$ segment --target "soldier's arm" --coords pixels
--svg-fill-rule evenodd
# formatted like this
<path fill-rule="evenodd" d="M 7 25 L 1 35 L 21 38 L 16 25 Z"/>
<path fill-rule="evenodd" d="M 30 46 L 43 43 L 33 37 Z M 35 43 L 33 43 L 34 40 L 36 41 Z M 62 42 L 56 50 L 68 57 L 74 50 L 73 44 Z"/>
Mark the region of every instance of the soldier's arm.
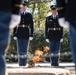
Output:
<path fill-rule="evenodd" d="M 22 1 L 23 0 L 11 0 L 12 2 L 12 14 L 19 14 Z"/>
<path fill-rule="evenodd" d="M 13 37 L 15 37 L 17 32 L 17 25 L 13 30 Z"/>
<path fill-rule="evenodd" d="M 61 38 L 63 38 L 63 27 L 61 27 Z"/>
<path fill-rule="evenodd" d="M 48 17 L 46 17 L 45 28 L 45 34 L 47 40 L 48 37 Z"/>
<path fill-rule="evenodd" d="M 30 36 L 33 37 L 34 27 L 33 18 L 32 14 L 30 14 Z"/>
<path fill-rule="evenodd" d="M 20 22 L 21 18 L 20 13 L 19 15 L 20 11 L 21 3 L 23 1 L 19 0 L 11 0 L 11 5 L 12 9 L 11 7 L 12 12 L 10 13 L 12 13 L 11 17 L 10 26 L 8 27 L 12 28 L 16 27 Z"/>
<path fill-rule="evenodd" d="M 65 7 L 66 5 L 65 0 L 56 0 L 57 4 L 57 7 L 59 18 L 61 18 L 65 16 Z"/>

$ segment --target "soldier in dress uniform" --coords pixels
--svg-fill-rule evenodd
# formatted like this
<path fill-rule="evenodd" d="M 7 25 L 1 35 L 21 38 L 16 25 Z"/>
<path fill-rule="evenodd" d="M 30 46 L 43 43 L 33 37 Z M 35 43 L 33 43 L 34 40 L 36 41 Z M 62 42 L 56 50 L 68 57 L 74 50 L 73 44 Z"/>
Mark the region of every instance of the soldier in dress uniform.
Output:
<path fill-rule="evenodd" d="M 21 5 L 23 5 L 21 9 L 21 19 L 20 24 L 16 27 L 15 27 L 13 32 L 14 36 L 15 39 L 17 36 L 17 44 L 18 52 L 19 58 L 18 56 L 19 66 L 25 66 L 27 63 L 27 53 L 29 40 L 32 40 L 33 38 L 33 19 L 32 14 L 26 11 L 27 7 L 27 2 L 26 2 Z"/>
<path fill-rule="evenodd" d="M 5 75 L 5 71 L 6 71 L 6 64 L 5 64 L 5 58 L 4 58 L 5 50 L 6 50 L 8 44 L 8 41 L 9 39 L 8 38 L 9 38 L 9 27 L 14 27 L 15 25 L 18 24 L 20 20 L 19 10 L 20 10 L 20 4 L 21 4 L 21 0 L 0 0 L 0 75 Z M 14 26 L 13 25 L 14 25 Z"/>
<path fill-rule="evenodd" d="M 51 65 L 54 66 L 59 66 L 58 60 L 59 58 L 59 54 L 58 56 L 59 52 L 60 44 L 60 40 L 62 40 L 63 36 L 63 29 L 60 25 L 59 27 L 58 18 L 58 17 L 56 9 L 56 5 L 51 5 L 51 7 L 52 15 L 51 15 L 47 17 L 46 18 L 45 29 L 46 41 L 49 42 L 50 49 L 51 61 Z"/>
<path fill-rule="evenodd" d="M 60 26 L 65 27 L 63 28 L 69 27 L 70 39 L 70 44 L 72 52 L 73 60 L 73 61 L 75 64 L 75 75 L 76 75 L 76 0 L 56 0 L 57 2 L 57 7 L 59 18 L 58 19 Z"/>

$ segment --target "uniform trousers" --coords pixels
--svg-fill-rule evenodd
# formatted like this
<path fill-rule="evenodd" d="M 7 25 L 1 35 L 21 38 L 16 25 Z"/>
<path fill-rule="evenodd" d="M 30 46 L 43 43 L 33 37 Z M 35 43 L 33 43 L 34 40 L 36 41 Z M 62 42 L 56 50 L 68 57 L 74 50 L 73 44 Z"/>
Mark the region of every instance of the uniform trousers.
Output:
<path fill-rule="evenodd" d="M 59 58 L 58 54 L 59 52 L 60 44 L 60 40 L 58 41 L 50 41 L 49 43 L 50 47 L 50 51 L 51 59 L 50 57 L 51 61 L 51 66 L 59 66 L 58 60 Z"/>
<path fill-rule="evenodd" d="M 76 19 L 75 21 L 71 21 L 70 24 L 70 44 L 72 53 L 74 64 L 75 62 L 75 73 L 76 71 Z"/>
<path fill-rule="evenodd" d="M 5 56 L 4 58 L 5 51 L 7 47 L 9 38 L 9 24 L 11 17 L 11 12 L 1 12 L 0 10 L 0 75 L 5 75 L 6 67 Z"/>
<path fill-rule="evenodd" d="M 18 53 L 18 58 L 19 66 L 25 66 L 27 63 L 27 56 L 28 44 L 28 39 L 17 39 L 17 43 Z"/>

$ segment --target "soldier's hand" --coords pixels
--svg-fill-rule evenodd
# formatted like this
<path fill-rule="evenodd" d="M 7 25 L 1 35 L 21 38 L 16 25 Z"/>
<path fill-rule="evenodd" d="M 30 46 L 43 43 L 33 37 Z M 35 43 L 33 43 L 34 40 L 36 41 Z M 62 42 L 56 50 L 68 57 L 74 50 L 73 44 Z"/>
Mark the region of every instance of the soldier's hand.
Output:
<path fill-rule="evenodd" d="M 63 42 L 63 38 L 62 39 L 61 37 L 60 42 Z"/>
<path fill-rule="evenodd" d="M 33 40 L 33 37 L 29 37 L 29 40 Z"/>
<path fill-rule="evenodd" d="M 12 38 L 15 40 L 17 40 L 17 37 Z"/>
<path fill-rule="evenodd" d="M 18 15 L 12 14 L 11 16 L 10 27 L 10 28 L 14 28 L 15 27 L 20 23 L 21 17 L 22 16 Z"/>
<path fill-rule="evenodd" d="M 69 22 L 64 20 L 66 19 L 63 17 L 64 18 L 59 18 L 58 21 L 60 26 L 65 28 L 69 28 Z"/>
<path fill-rule="evenodd" d="M 49 39 L 46 39 L 46 42 L 49 42 Z"/>

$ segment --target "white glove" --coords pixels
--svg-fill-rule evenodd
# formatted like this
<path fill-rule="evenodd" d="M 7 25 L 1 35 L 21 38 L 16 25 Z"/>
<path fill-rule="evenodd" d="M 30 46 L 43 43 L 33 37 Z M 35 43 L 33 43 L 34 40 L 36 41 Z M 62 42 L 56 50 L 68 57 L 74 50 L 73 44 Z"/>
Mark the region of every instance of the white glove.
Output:
<path fill-rule="evenodd" d="M 69 28 L 69 22 L 64 20 L 66 19 L 63 17 L 64 18 L 59 18 L 58 21 L 60 26 L 65 28 Z"/>
<path fill-rule="evenodd" d="M 21 17 L 22 16 L 18 15 L 12 14 L 11 16 L 10 27 L 10 28 L 14 28 L 15 27 L 20 23 Z"/>
<path fill-rule="evenodd" d="M 17 40 L 17 37 L 12 38 L 15 40 Z"/>
<path fill-rule="evenodd" d="M 29 40 L 33 40 L 33 37 L 29 37 Z"/>
<path fill-rule="evenodd" d="M 63 42 L 63 38 L 62 39 L 61 37 L 60 42 Z"/>
<path fill-rule="evenodd" d="M 49 39 L 46 39 L 46 42 L 49 42 Z"/>

